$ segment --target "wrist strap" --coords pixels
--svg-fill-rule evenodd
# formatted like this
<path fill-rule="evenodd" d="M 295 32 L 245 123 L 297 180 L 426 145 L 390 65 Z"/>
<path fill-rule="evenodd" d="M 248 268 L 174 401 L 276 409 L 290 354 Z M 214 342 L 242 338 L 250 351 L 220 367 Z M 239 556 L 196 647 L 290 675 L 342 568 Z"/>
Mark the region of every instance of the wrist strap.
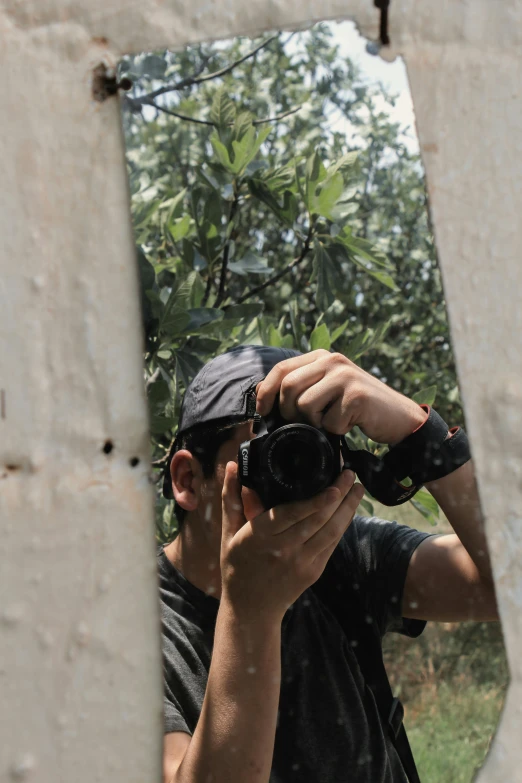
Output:
<path fill-rule="evenodd" d="M 390 448 L 389 452 L 381 459 L 367 451 L 350 449 L 344 437 L 341 438 L 341 448 L 344 461 L 343 469 L 350 469 L 355 471 L 365 488 L 375 499 L 388 506 L 400 505 L 411 499 L 424 483 L 442 478 L 448 475 L 467 462 L 471 457 L 468 440 L 465 431 L 459 427 L 449 430 L 443 419 L 429 406 L 421 405 L 428 415 L 425 422 L 404 440 Z M 408 476 L 413 483 L 407 487 L 401 483 Z M 452 435 L 448 439 L 448 432 Z"/>
<path fill-rule="evenodd" d="M 446 423 L 430 406 L 422 405 L 427 414 L 425 422 L 401 442 L 390 448 L 383 460 L 391 470 L 396 480 L 400 482 L 408 476 L 416 486 L 445 477 L 470 460 L 471 456 L 467 435 L 460 426 L 449 430 Z"/>

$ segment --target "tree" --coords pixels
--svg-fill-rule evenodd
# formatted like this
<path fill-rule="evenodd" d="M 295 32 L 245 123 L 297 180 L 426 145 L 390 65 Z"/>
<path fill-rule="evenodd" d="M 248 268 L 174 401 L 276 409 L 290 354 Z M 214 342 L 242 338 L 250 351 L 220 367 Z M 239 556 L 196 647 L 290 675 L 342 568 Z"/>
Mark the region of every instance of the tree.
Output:
<path fill-rule="evenodd" d="M 162 468 L 176 425 L 182 391 L 209 356 L 242 342 L 292 346 L 305 350 L 333 346 L 389 383 L 424 402 L 432 402 L 438 388 L 438 407 L 444 415 L 458 413 L 458 392 L 420 162 L 405 146 L 400 130 L 376 104 L 382 92 L 365 84 L 351 62 L 340 56 L 326 24 L 302 34 L 279 34 L 257 42 L 241 39 L 222 45 L 204 45 L 179 53 L 163 52 L 124 59 L 119 71 L 135 83 L 125 100 L 124 118 L 135 230 L 141 276 L 146 348 L 145 360 L 155 466 Z M 158 501 L 159 537 L 168 536 L 172 527 L 172 505 Z M 430 495 L 418 494 L 416 507 L 428 517 L 438 511 Z M 383 448 L 356 432 L 352 436 L 358 444 L 382 454 Z"/>

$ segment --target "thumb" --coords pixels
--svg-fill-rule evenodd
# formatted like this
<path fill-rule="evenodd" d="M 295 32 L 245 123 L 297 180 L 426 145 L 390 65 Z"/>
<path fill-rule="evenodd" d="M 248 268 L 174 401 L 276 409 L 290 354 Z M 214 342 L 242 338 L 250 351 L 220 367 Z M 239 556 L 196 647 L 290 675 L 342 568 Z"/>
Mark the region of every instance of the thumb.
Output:
<path fill-rule="evenodd" d="M 235 534 L 247 521 L 244 512 L 241 495 L 241 489 L 238 477 L 238 471 L 237 464 L 233 462 L 228 462 L 226 467 L 225 476 L 222 494 L 222 539 L 229 541 Z"/>

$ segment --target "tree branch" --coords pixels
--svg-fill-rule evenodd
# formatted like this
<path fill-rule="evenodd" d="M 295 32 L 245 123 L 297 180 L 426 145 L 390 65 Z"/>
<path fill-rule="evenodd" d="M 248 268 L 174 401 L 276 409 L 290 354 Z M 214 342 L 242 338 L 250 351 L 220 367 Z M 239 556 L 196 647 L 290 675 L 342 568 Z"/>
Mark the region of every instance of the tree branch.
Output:
<path fill-rule="evenodd" d="M 259 120 L 255 120 L 252 124 L 255 126 L 270 122 L 274 122 L 279 121 L 289 116 L 298 112 L 302 107 L 298 107 L 293 109 L 292 109 L 275 116 Z"/>
<path fill-rule="evenodd" d="M 214 306 L 218 309 L 225 297 L 225 289 L 230 249 L 230 235 L 225 244 L 223 255 L 217 299 Z M 227 235 L 232 226 L 238 208 L 239 200 L 239 193 L 237 189 L 236 183 L 234 180 L 234 197 L 231 204 L 227 229 Z"/>
<path fill-rule="evenodd" d="M 242 63 L 256 54 L 274 40 L 278 38 L 278 35 L 273 35 L 248 52 L 239 59 L 219 70 L 204 76 L 200 76 L 201 70 L 194 74 L 175 83 L 161 87 L 152 92 L 140 97 L 131 99 L 136 105 L 145 104 L 159 96 L 172 91 L 179 91 L 188 87 L 221 77 L 229 73 Z M 209 58 L 208 57 L 203 67 L 204 67 Z"/>
<path fill-rule="evenodd" d="M 213 279 L 212 272 L 210 265 L 209 264 L 209 269 L 206 286 L 205 290 L 204 295 L 201 302 L 202 307 L 206 307 L 211 291 Z"/>
<path fill-rule="evenodd" d="M 216 123 L 208 120 L 203 120 L 185 115 L 162 106 L 151 99 L 144 104 L 135 107 L 134 99 L 126 97 L 126 101 L 134 112 L 142 109 L 142 105 L 149 105 L 157 110 L 182 120 L 202 125 L 213 127 L 218 127 Z M 271 122 L 277 122 L 299 111 L 301 106 L 271 117 L 265 118 L 258 120 L 254 120 L 252 124 L 255 126 Z M 232 128 L 233 123 L 229 124 Z"/>
<path fill-rule="evenodd" d="M 284 276 L 304 261 L 310 250 L 311 241 L 313 236 L 313 229 L 311 225 L 307 235 L 300 255 L 291 262 L 285 269 L 269 278 L 268 280 L 252 289 L 242 296 L 236 302 L 232 303 L 237 306 L 253 296 L 258 294 L 270 286 L 276 283 Z M 228 305 L 222 309 L 227 310 L 230 305 Z"/>
<path fill-rule="evenodd" d="M 155 103 L 152 99 L 144 105 L 149 105 L 157 109 L 157 110 L 182 120 L 198 124 L 207 126 L 216 127 L 214 122 L 199 119 L 188 116 L 164 107 Z"/>

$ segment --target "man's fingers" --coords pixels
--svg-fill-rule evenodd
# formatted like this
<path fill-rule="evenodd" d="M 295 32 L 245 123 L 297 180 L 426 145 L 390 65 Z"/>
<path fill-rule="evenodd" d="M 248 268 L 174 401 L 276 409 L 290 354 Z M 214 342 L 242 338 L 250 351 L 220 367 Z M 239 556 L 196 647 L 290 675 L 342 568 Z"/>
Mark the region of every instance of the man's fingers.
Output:
<path fill-rule="evenodd" d="M 299 415 L 305 418 L 307 422 L 319 428 L 323 426 L 322 422 L 325 409 L 336 403 L 343 394 L 344 389 L 336 384 L 331 377 L 322 377 L 316 382 L 307 384 L 296 401 L 296 409 Z"/>
<path fill-rule="evenodd" d="M 337 510 L 331 517 L 303 546 L 303 550 L 306 555 L 307 559 L 314 560 L 325 550 L 335 547 L 351 522 L 359 504 L 364 494 L 364 487 L 360 484 L 355 484 L 349 492 Z"/>
<path fill-rule="evenodd" d="M 254 524 L 269 535 L 276 537 L 289 531 L 289 535 L 294 535 L 293 528 L 313 518 L 320 519 L 319 524 L 324 524 L 324 520 L 329 518 L 342 501 L 354 480 L 354 474 L 350 471 L 343 471 L 337 478 L 334 484 L 315 496 L 309 499 L 281 505 L 266 512 L 255 520 Z M 282 541 L 278 542 L 282 545 Z"/>
<path fill-rule="evenodd" d="M 321 349 L 285 360 L 279 363 L 270 371 L 266 377 L 257 387 L 256 393 L 257 397 L 257 412 L 263 416 L 270 412 L 280 388 L 283 378 L 291 372 L 301 367 L 316 361 L 324 356 L 328 356 L 329 352 Z"/>
<path fill-rule="evenodd" d="M 316 362 L 300 367 L 284 376 L 281 383 L 279 391 L 279 406 L 282 417 L 289 421 L 298 421 L 308 417 L 303 416 L 303 412 L 300 407 L 300 395 L 307 392 L 311 387 L 315 388 L 317 384 L 323 380 L 325 373 L 325 368 L 322 362 Z"/>
<path fill-rule="evenodd" d="M 241 489 L 237 473 L 238 473 L 237 464 L 233 462 L 227 463 L 222 494 L 222 537 L 229 541 L 235 534 L 247 521 L 244 513 L 241 494 Z"/>
<path fill-rule="evenodd" d="M 252 520 L 264 513 L 266 510 L 258 494 L 253 489 L 243 486 L 242 491 L 242 498 L 244 513 L 247 520 Z"/>

